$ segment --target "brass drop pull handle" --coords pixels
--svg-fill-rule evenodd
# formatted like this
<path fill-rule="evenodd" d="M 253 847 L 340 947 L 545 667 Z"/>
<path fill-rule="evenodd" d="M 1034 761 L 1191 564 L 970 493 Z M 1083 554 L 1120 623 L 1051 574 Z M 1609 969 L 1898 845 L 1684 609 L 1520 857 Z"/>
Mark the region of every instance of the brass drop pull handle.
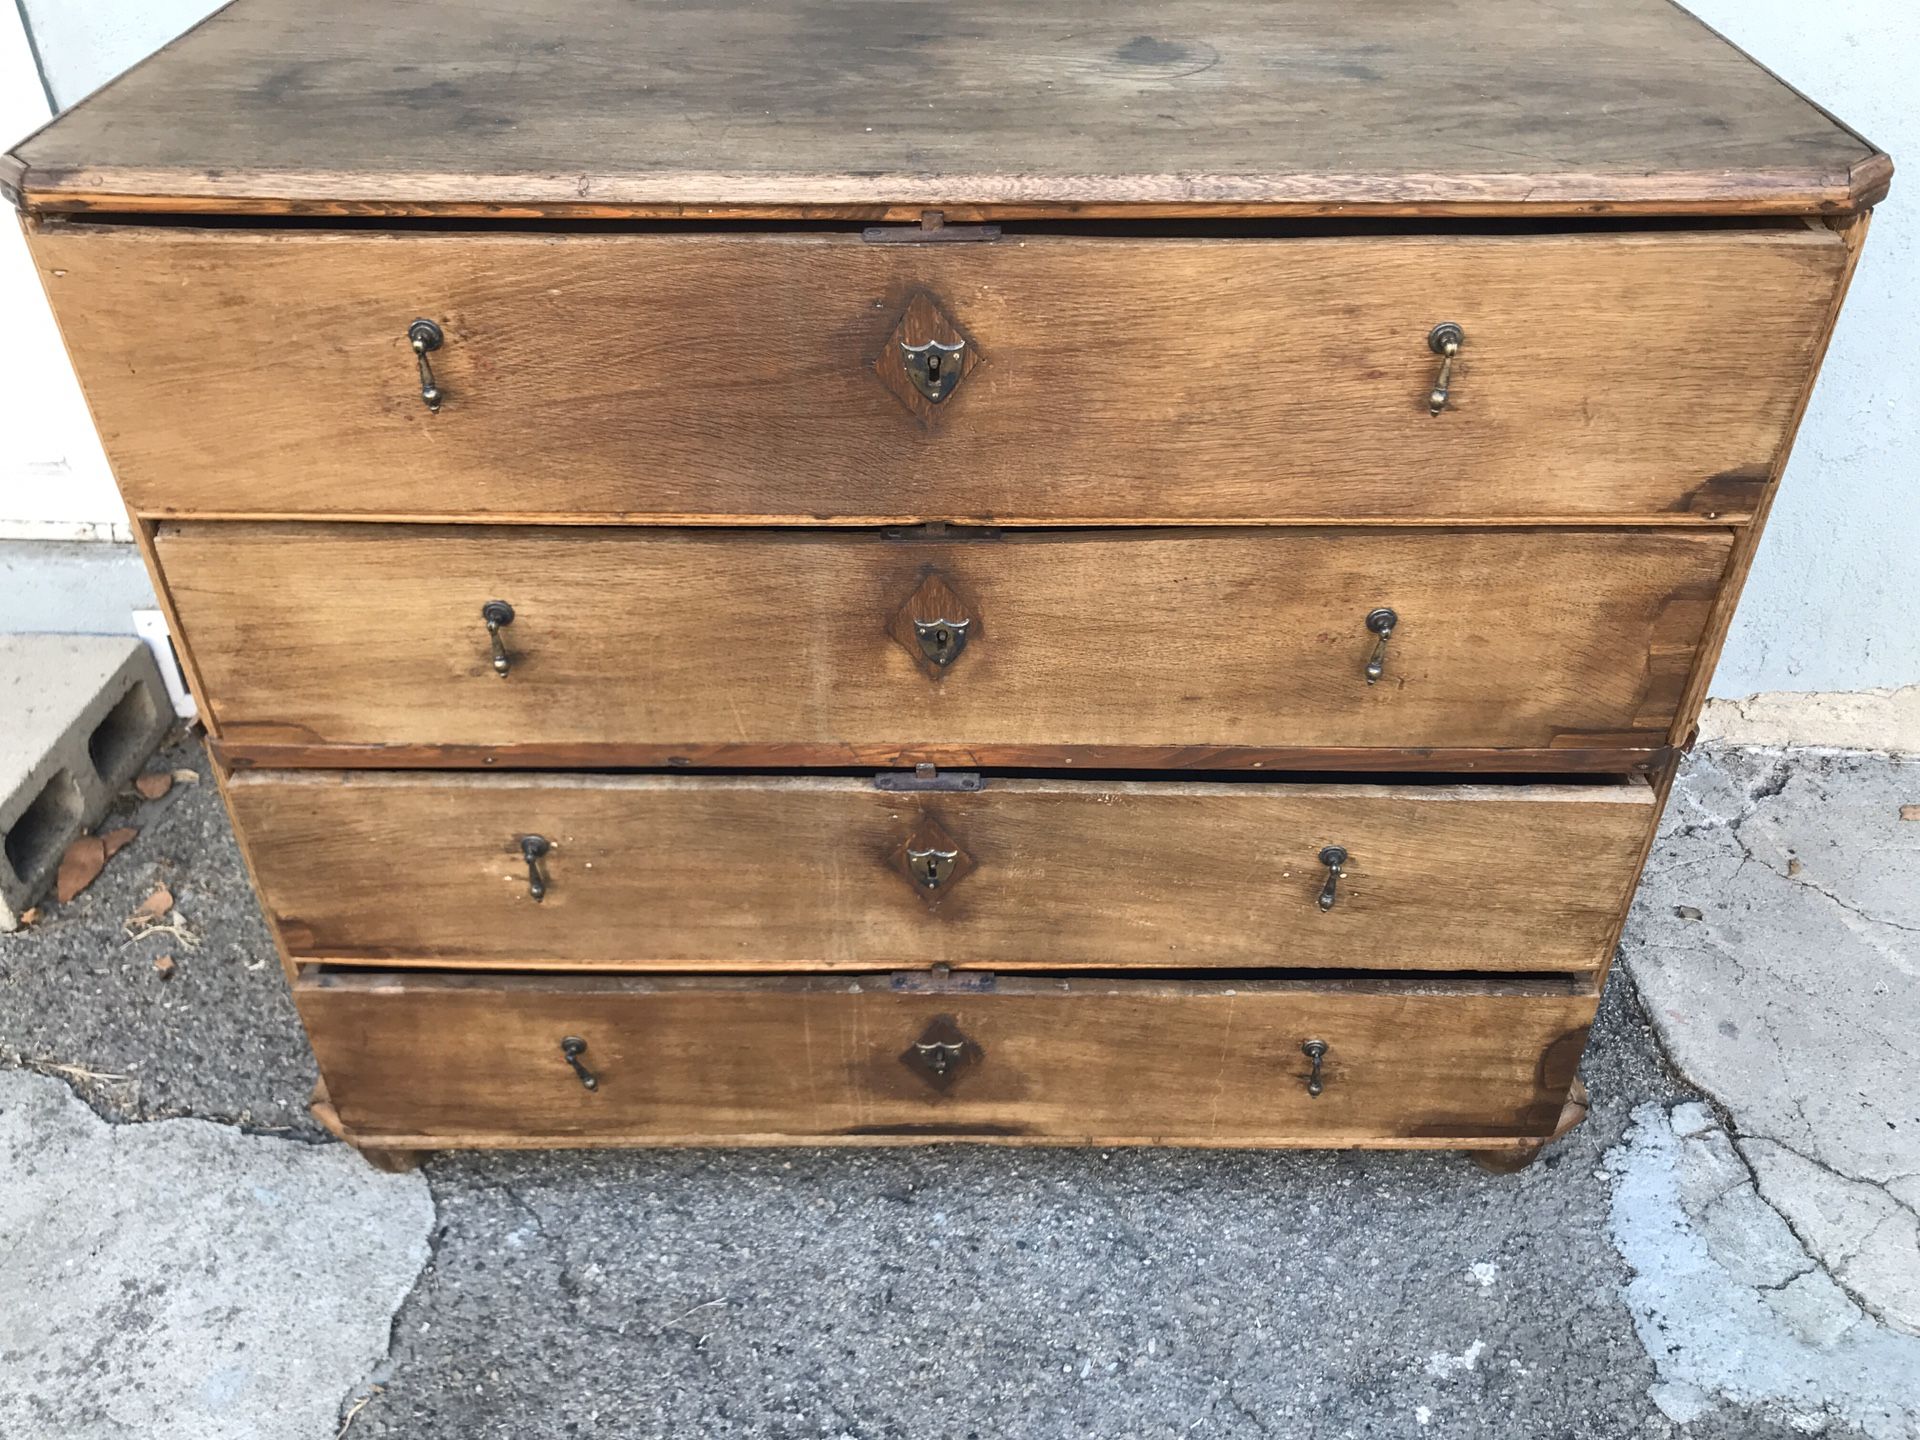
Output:
<path fill-rule="evenodd" d="M 1342 846 L 1331 845 L 1321 849 L 1318 862 L 1327 868 L 1327 876 L 1318 897 L 1318 908 L 1323 912 L 1330 911 L 1336 903 L 1338 882 L 1344 875 L 1344 868 L 1350 858 L 1347 850 Z"/>
<path fill-rule="evenodd" d="M 1306 1087 L 1310 1098 L 1317 1098 L 1323 1093 L 1324 1085 L 1322 1067 L 1329 1048 L 1325 1041 L 1317 1040 L 1309 1040 L 1302 1045 L 1302 1051 L 1311 1062 L 1311 1068 Z"/>
<path fill-rule="evenodd" d="M 552 844 L 544 837 L 533 833 L 520 837 L 519 843 L 521 855 L 528 869 L 528 896 L 536 903 L 542 902 L 547 892 L 547 882 L 541 871 L 539 862 L 549 853 Z"/>
<path fill-rule="evenodd" d="M 492 653 L 492 666 L 496 674 L 504 679 L 510 674 L 511 658 L 506 649 L 500 632 L 503 628 L 512 624 L 515 617 L 514 609 L 509 603 L 501 600 L 490 600 L 483 605 L 481 613 L 491 643 Z"/>
<path fill-rule="evenodd" d="M 580 1057 L 588 1050 L 588 1042 L 579 1036 L 567 1036 L 560 1041 L 561 1053 L 579 1080 L 583 1088 L 589 1091 L 597 1091 L 599 1084 L 597 1076 L 585 1066 Z"/>
<path fill-rule="evenodd" d="M 1465 342 L 1463 328 L 1454 322 L 1442 322 L 1431 331 L 1428 340 L 1429 349 L 1441 358 L 1441 367 L 1428 401 L 1430 415 L 1438 417 L 1448 406 L 1455 363 Z"/>
<path fill-rule="evenodd" d="M 437 413 L 441 407 L 443 394 L 436 382 L 428 357 L 430 353 L 441 348 L 445 337 L 440 326 L 430 319 L 420 318 L 409 324 L 407 337 L 417 360 L 422 400 L 430 412 Z"/>
<path fill-rule="evenodd" d="M 1365 668 L 1366 681 L 1370 685 L 1376 684 L 1383 677 L 1388 644 L 1398 623 L 1397 613 L 1391 608 L 1381 607 L 1373 610 L 1366 616 L 1365 627 L 1378 638 L 1371 656 Z"/>

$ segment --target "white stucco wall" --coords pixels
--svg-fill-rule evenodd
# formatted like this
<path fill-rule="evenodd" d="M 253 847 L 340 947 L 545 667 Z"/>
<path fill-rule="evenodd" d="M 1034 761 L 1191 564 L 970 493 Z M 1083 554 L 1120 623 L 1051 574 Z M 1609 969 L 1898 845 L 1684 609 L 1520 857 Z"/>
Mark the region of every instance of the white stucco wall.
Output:
<path fill-rule="evenodd" d="M 1688 0 L 1689 8 L 1910 166 L 1877 216 L 1872 237 L 1713 689 L 1716 695 L 1741 696 L 1761 691 L 1858 691 L 1920 684 L 1920 605 L 1920 290 L 1920 0 Z M 0 226 L 0 395 L 5 395 L 7 448 L 0 456 L 0 537 L 27 533 L 99 534 L 124 521 L 105 466 L 16 238 Z M 216 7 L 216 0 L 22 0 L 55 101 L 68 106 Z M 16 18 L 0 9 L 0 127 L 6 144 L 46 115 Z"/>

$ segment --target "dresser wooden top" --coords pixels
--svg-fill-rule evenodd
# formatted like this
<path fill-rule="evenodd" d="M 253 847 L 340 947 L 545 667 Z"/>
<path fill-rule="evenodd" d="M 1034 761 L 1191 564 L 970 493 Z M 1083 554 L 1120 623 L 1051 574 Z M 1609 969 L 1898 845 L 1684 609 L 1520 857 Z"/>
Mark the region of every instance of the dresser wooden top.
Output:
<path fill-rule="evenodd" d="M 1778 213 L 1848 212 L 1878 200 L 1892 171 L 1886 156 L 1665 0 L 682 0 L 239 0 L 0 158 L 0 179 L 28 209 L 248 213 L 907 218 L 934 206 L 959 219 L 984 215 Z"/>

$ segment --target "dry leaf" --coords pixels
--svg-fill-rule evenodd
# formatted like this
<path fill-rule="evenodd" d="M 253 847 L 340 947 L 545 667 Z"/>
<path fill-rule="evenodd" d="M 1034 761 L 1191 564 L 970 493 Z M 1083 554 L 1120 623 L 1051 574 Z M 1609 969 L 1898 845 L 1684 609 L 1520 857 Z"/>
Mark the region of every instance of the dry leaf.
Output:
<path fill-rule="evenodd" d="M 1920 821 L 1920 804 L 1910 804 L 1901 806 L 1900 817 L 1902 821 Z"/>
<path fill-rule="evenodd" d="M 1798 878 L 1804 871 L 1804 864 L 1796 857 L 1789 857 L 1787 872 L 1789 878 Z"/>
<path fill-rule="evenodd" d="M 140 775 L 133 781 L 134 787 L 145 800 L 153 801 L 162 798 L 171 790 L 175 777 L 169 772 L 153 772 Z"/>
<path fill-rule="evenodd" d="M 63 855 L 57 871 L 55 889 L 56 899 L 63 904 L 71 902 L 97 878 L 106 864 L 107 852 L 101 837 L 84 836 L 70 843 Z"/>
<path fill-rule="evenodd" d="M 40 913 L 38 907 L 32 907 L 18 915 L 18 922 L 23 927 L 32 925 L 38 920 Z"/>
<path fill-rule="evenodd" d="M 200 779 L 199 772 L 189 768 L 181 768 L 171 771 L 171 777 L 174 781 L 185 784 L 197 784 Z"/>
<path fill-rule="evenodd" d="M 123 827 L 104 833 L 100 838 L 105 848 L 105 856 L 110 859 L 128 844 L 137 837 L 139 832 L 134 828 Z"/>
<path fill-rule="evenodd" d="M 170 891 L 163 885 L 157 887 L 137 908 L 132 919 L 157 919 L 163 916 L 173 908 L 174 900 Z"/>
<path fill-rule="evenodd" d="M 162 954 L 153 960 L 153 969 L 161 980 L 168 980 L 172 978 L 176 970 L 176 962 L 171 954 Z"/>

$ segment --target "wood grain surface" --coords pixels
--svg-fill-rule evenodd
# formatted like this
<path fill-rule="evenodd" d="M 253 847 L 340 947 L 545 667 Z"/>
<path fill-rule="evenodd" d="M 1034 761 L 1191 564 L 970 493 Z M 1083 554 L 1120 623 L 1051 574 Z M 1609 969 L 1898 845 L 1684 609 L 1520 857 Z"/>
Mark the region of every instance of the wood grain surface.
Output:
<path fill-rule="evenodd" d="M 154 542 L 223 741 L 315 745 L 815 744 L 829 758 L 850 744 L 988 746 L 1601 746 L 1663 743 L 1727 560 L 1728 531 L 1201 530 L 1040 533 L 913 543 L 851 533 L 198 524 L 164 524 Z M 935 573 L 969 608 L 973 639 L 936 679 L 893 629 Z M 481 607 L 500 598 L 517 616 L 502 633 L 512 672 L 495 675 Z M 1400 616 L 1378 685 L 1364 678 L 1376 641 L 1365 617 L 1383 605 Z"/>
<path fill-rule="evenodd" d="M 1059 0 L 975 0 L 963 5 L 881 0 L 783 0 L 779 3 L 553 0 L 535 7 L 501 0 L 240 0 L 19 146 L 19 189 L 29 205 L 128 209 L 198 203 L 236 212 L 355 208 L 519 214 L 882 211 L 907 206 L 1070 205 L 1091 213 L 1228 203 L 1318 211 L 1752 210 L 1854 208 L 1884 188 L 1884 156 L 1666 0 L 1426 0 L 1422 3 L 1111 0 L 1093 9 Z"/>
<path fill-rule="evenodd" d="M 1185 523 L 1213 520 L 1736 521 L 1754 513 L 1813 365 L 1847 256 L 1843 240 L 1823 227 L 1546 235 L 1383 235 L 1273 239 L 1009 237 L 988 245 L 872 245 L 848 235 L 214 233 L 53 223 L 34 226 L 33 250 L 126 498 L 142 515 L 535 518 L 797 524 L 906 521 Z M 900 343 L 966 336 L 971 367 L 950 400 L 928 406 L 898 376 Z M 428 411 L 405 333 L 416 316 L 436 320 L 447 339 L 430 357 L 444 404 Z M 1427 337 L 1444 320 L 1466 331 L 1446 412 L 1427 410 L 1439 363 Z"/>
<path fill-rule="evenodd" d="M 400 1147 L 458 1144 L 863 1141 L 888 1138 L 1049 1140 L 1061 1143 L 1433 1145 L 1552 1134 L 1573 1079 L 1595 1003 L 1592 995 L 1543 987 L 1254 984 L 999 979 L 934 994 L 882 978 L 617 979 L 310 973 L 295 990 L 340 1125 Z M 958 1033 L 963 1055 L 943 1088 L 901 1058 L 928 1036 Z M 1321 1096 L 1309 1097 L 1305 1041 L 1325 1041 Z M 579 1059 L 597 1082 L 589 1091 L 564 1060 L 562 1039 L 585 1040 Z"/>
<path fill-rule="evenodd" d="M 1476 786 L 989 779 L 977 793 L 890 793 L 855 778 L 603 776 L 255 772 L 234 777 L 229 790 L 269 914 L 291 952 L 306 960 L 474 966 L 732 971 L 862 969 L 943 964 L 1023 970 L 1146 967 L 1398 969 L 1530 972 L 1597 970 L 1636 880 L 1635 856 L 1655 814 L 1649 784 Z M 958 874 L 931 890 L 902 873 L 901 851 L 931 826 L 962 858 Z M 1335 843 L 1349 852 L 1331 910 L 1316 903 L 1328 874 L 1319 853 Z M 518 841 L 531 833 L 547 840 L 536 903 Z"/>

